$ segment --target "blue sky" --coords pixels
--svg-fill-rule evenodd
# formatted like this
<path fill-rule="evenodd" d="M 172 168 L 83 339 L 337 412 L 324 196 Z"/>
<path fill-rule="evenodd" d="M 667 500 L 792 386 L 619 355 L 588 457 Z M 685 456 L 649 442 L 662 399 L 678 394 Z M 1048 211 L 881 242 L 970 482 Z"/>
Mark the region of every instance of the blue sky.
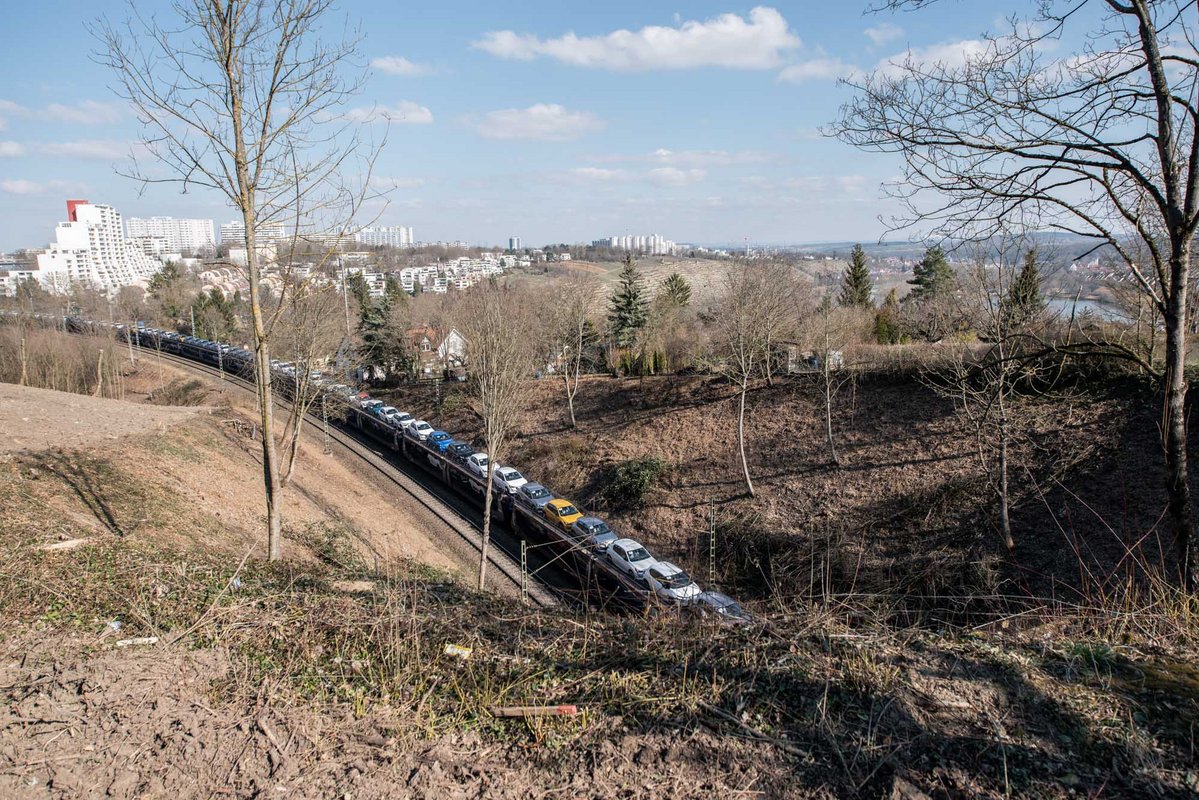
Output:
<path fill-rule="evenodd" d="M 362 57 L 374 65 L 357 109 L 386 108 L 395 114 L 375 175 L 394 188 L 379 223 L 412 225 L 419 240 L 457 239 L 496 244 L 515 234 L 531 245 L 632 233 L 658 233 L 680 241 L 786 243 L 877 238 L 883 230 L 876 217 L 889 211 L 878 184 L 899 171 L 896 162 L 822 138 L 816 129 L 832 120 L 848 91 L 835 78 L 911 50 L 951 58 L 995 23 L 993 5 L 948 2 L 918 13 L 868 14 L 862 1 L 740 5 L 723 2 L 485 2 L 399 3 L 394 0 L 343 0 L 338 13 L 363 27 Z M 90 59 L 95 45 L 84 25 L 98 14 L 95 1 L 52 0 L 4 5 L 6 56 L 0 69 L 0 249 L 45 246 L 69 196 L 114 204 L 126 217 L 162 214 L 232 219 L 220 198 L 159 185 L 145 190 L 114 172 L 139 134 L 135 118 L 110 92 L 111 77 Z M 138 0 L 138 8 L 168 7 L 166 0 Z"/>

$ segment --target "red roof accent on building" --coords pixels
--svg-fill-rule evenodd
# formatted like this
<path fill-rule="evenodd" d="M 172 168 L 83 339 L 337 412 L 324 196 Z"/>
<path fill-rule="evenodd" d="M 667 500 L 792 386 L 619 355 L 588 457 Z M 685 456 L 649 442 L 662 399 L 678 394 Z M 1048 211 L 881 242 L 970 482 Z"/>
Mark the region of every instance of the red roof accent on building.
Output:
<path fill-rule="evenodd" d="M 68 221 L 73 222 L 78 221 L 77 218 L 76 208 L 81 205 L 88 205 L 89 201 L 85 199 L 69 199 L 66 201 L 67 215 Z"/>

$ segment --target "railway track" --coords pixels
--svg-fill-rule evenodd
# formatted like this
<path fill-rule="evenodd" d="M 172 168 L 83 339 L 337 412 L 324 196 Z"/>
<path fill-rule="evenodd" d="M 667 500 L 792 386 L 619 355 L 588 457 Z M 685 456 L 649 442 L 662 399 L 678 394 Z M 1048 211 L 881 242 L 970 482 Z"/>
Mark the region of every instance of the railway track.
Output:
<path fill-rule="evenodd" d="M 328 437 L 369 467 L 376 477 L 398 488 L 438 523 L 440 538 L 453 546 L 459 556 L 468 555 L 477 561 L 481 548 L 481 533 L 474 520 L 439 493 L 432 492 L 425 483 L 411 475 L 397 463 L 393 454 L 376 450 L 365 436 L 341 428 L 330 420 L 328 427 Z M 521 596 L 523 583 L 529 603 L 542 607 L 553 606 L 572 596 L 570 581 L 553 570 L 537 569 L 534 577 L 522 582 L 522 571 L 513 551 L 519 552 L 519 541 L 511 542 L 493 526 L 488 559 L 490 575 L 499 576 L 505 594 Z M 254 384 L 243 378 L 174 354 L 155 352 L 156 357 L 188 371 L 222 379 L 242 391 L 254 393 Z M 324 420 L 310 411 L 308 422 L 323 432 Z M 290 412 L 291 402 L 276 394 L 276 401 L 283 410 Z"/>

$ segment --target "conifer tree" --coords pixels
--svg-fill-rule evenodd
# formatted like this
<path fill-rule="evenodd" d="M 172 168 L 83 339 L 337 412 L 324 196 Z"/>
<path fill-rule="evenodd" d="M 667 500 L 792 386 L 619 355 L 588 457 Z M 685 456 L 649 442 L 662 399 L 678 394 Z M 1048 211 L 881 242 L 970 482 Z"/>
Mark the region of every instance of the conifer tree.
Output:
<path fill-rule="evenodd" d="M 951 291 L 955 284 L 955 277 L 943 251 L 938 245 L 927 249 L 922 260 L 913 270 L 913 278 L 907 282 L 913 287 L 909 296 L 916 301 L 930 300 L 941 297 Z"/>
<path fill-rule="evenodd" d="M 690 304 L 692 293 L 691 287 L 683 276 L 675 271 L 661 282 L 661 293 L 677 308 L 685 308 Z"/>
<path fill-rule="evenodd" d="M 610 311 L 608 318 L 617 347 L 626 348 L 633 346 L 638 332 L 645 326 L 648 319 L 648 302 L 642 286 L 642 277 L 631 254 L 626 256 L 619 278 L 619 285 L 610 302 Z"/>
<path fill-rule="evenodd" d="M 873 304 L 871 298 L 873 290 L 873 285 L 870 275 L 864 250 L 860 244 L 856 244 L 853 248 L 850 261 L 843 274 L 839 304 L 844 307 L 852 307 L 871 308 Z"/>
<path fill-rule="evenodd" d="M 881 307 L 875 312 L 875 324 L 874 329 L 876 341 L 880 344 L 898 344 L 904 339 L 900 323 L 899 308 L 899 303 L 896 289 L 892 288 Z"/>
<path fill-rule="evenodd" d="M 1043 309 L 1045 304 L 1041 292 L 1041 279 L 1036 249 L 1031 249 L 1026 252 L 1023 265 L 1009 289 L 1005 304 L 1008 327 L 1017 328 L 1033 319 Z"/>

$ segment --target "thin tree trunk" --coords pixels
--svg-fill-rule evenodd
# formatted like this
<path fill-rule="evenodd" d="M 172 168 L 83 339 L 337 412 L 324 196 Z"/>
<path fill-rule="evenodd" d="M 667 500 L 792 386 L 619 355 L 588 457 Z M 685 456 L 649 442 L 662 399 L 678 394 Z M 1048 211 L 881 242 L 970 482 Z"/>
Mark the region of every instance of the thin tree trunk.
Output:
<path fill-rule="evenodd" d="M 833 435 L 831 410 L 832 406 L 832 393 L 831 378 L 827 361 L 827 350 L 824 367 L 825 411 L 825 420 L 826 436 L 831 459 L 834 465 L 840 466 L 841 462 L 836 449 Z"/>
<path fill-rule="evenodd" d="M 1166 318 L 1166 378 L 1163 429 L 1167 471 L 1166 483 L 1169 522 L 1174 542 L 1181 582 L 1188 591 L 1195 590 L 1195 558 L 1192 531 L 1192 511 L 1189 492 L 1186 445 L 1187 435 L 1185 413 L 1187 384 L 1184 372 L 1186 353 L 1185 331 L 1186 327 L 1187 265 L 1190 257 L 1189 247 L 1185 245 L 1175 253 L 1171 267 L 1171 288 Z"/>
<path fill-rule="evenodd" d="M 1006 410 L 1003 406 L 1003 400 L 1002 395 L 999 399 L 1000 427 L 1000 456 L 999 460 L 1000 482 L 999 498 L 1000 502 L 1000 515 L 1001 529 L 1005 547 L 1010 551 L 1014 549 L 1014 541 L 1011 531 L 1009 508 L 1009 491 L 1008 458 L 1009 435 L 1006 414 Z"/>
<path fill-rule="evenodd" d="M 747 491 L 752 498 L 756 495 L 751 478 L 746 455 L 744 427 L 746 398 L 748 386 L 748 381 L 743 379 L 741 387 L 739 402 L 738 429 L 738 438 L 739 450 Z"/>
<path fill-rule="evenodd" d="M 20 387 L 28 384 L 28 353 L 27 349 L 26 338 L 22 336 L 20 346 L 20 359 L 21 369 L 19 383 Z"/>
<path fill-rule="evenodd" d="M 264 487 L 267 511 L 268 559 L 274 561 L 281 559 L 281 490 L 278 467 L 278 457 L 273 430 L 273 404 L 269 348 L 263 310 L 261 305 L 259 256 L 256 246 L 256 214 L 242 127 L 240 91 L 231 91 L 233 128 L 235 136 L 235 161 L 243 215 L 256 377 L 255 381 L 262 437 Z M 230 74 L 229 78 L 231 85 L 235 84 L 238 76 Z"/>
<path fill-rule="evenodd" d="M 773 386 L 772 351 L 771 339 L 768 335 L 765 342 L 763 365 L 768 386 Z"/>
<path fill-rule="evenodd" d="M 570 423 L 572 429 L 577 427 L 573 400 L 574 396 L 570 382 L 569 373 L 563 375 L 564 379 L 565 389 L 567 397 Z"/>
<path fill-rule="evenodd" d="M 104 350 L 100 348 L 97 362 L 96 383 L 96 387 L 93 393 L 93 397 L 98 397 L 102 396 L 103 380 Z"/>
<path fill-rule="evenodd" d="M 493 484 L 492 479 L 494 467 L 494 460 L 488 452 L 488 465 L 485 475 L 486 480 L 485 493 L 485 501 L 478 573 L 478 590 L 483 591 L 485 586 L 488 558 L 493 495 Z"/>

